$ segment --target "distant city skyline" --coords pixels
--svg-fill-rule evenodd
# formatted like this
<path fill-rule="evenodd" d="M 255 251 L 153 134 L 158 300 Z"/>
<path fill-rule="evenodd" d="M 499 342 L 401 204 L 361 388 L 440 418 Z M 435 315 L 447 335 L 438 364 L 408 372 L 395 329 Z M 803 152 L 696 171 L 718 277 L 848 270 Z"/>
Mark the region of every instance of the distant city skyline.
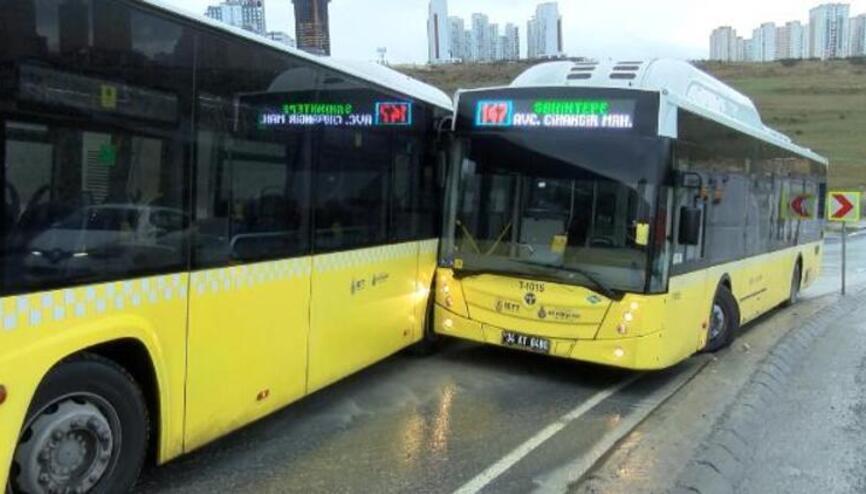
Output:
<path fill-rule="evenodd" d="M 428 47 L 428 63 L 433 64 L 469 62 L 515 61 L 524 57 L 522 46 L 526 46 L 526 59 L 550 59 L 561 58 L 566 55 L 563 44 L 563 21 L 557 1 L 548 1 L 538 4 L 532 17 L 522 23 L 525 28 L 521 29 L 519 21 L 509 22 L 501 29 L 499 24 L 490 22 L 490 18 L 486 13 L 476 12 L 468 20 L 458 16 L 449 15 L 448 0 L 429 0 L 427 25 Z"/>
<path fill-rule="evenodd" d="M 779 26 L 792 19 L 807 23 L 809 9 L 819 3 L 814 0 L 790 0 L 783 2 L 756 2 L 752 0 L 731 0 L 709 3 L 686 0 L 658 0 L 650 3 L 631 0 L 605 0 L 587 9 L 587 3 L 568 0 L 560 0 L 560 13 L 566 21 L 563 31 L 564 51 L 570 55 L 620 59 L 666 57 L 689 59 L 705 59 L 709 57 L 708 33 L 717 26 L 728 25 L 750 37 L 754 28 L 765 22 L 776 22 Z M 346 59 L 376 60 L 378 47 L 387 48 L 387 60 L 392 63 L 426 63 L 428 58 L 426 24 L 429 0 L 364 0 L 330 0 L 331 51 L 334 57 Z M 501 26 L 514 21 L 525 32 L 525 20 L 531 17 L 540 1 L 530 0 L 449 0 L 449 15 L 470 19 L 473 12 L 486 12 L 490 22 Z M 292 0 L 266 0 L 267 29 L 294 34 L 295 29 Z M 210 5 L 220 0 L 173 0 L 171 4 L 199 15 Z M 866 12 L 866 0 L 851 0 L 851 14 Z"/>
<path fill-rule="evenodd" d="M 220 3 L 209 5 L 205 12 L 206 16 L 232 26 L 241 28 L 280 43 L 289 46 L 295 47 L 295 39 L 285 32 L 268 30 L 266 20 L 264 0 L 224 0 Z"/>
<path fill-rule="evenodd" d="M 852 16 L 851 3 L 824 3 L 814 5 L 808 12 L 808 20 L 804 23 L 798 20 L 791 20 L 779 26 L 774 22 L 764 22 L 752 30 L 750 38 L 740 34 L 731 26 L 721 26 L 714 29 L 709 38 L 710 60 L 728 62 L 767 62 L 789 59 L 828 59 L 866 56 L 866 13 Z"/>

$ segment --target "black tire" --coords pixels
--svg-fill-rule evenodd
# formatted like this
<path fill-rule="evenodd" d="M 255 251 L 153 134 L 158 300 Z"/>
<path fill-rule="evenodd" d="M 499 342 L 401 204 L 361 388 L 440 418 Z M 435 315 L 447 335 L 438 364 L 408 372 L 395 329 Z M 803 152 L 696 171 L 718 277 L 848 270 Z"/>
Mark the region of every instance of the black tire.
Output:
<path fill-rule="evenodd" d="M 802 280 L 802 274 L 801 265 L 798 261 L 795 265 L 792 275 L 789 296 L 787 300 L 782 305 L 786 307 L 796 304 L 799 299 L 800 291 Z"/>
<path fill-rule="evenodd" d="M 710 352 L 716 352 L 731 345 L 735 338 L 739 328 L 739 311 L 736 301 L 731 292 L 726 286 L 722 285 L 718 287 L 711 309 L 708 331 L 708 339 L 705 351 Z"/>
<path fill-rule="evenodd" d="M 428 301 L 426 312 L 424 328 L 424 332 L 422 339 L 407 349 L 408 353 L 417 357 L 424 357 L 429 356 L 438 352 L 441 342 L 441 338 L 433 329 L 435 291 L 431 290 Z"/>
<path fill-rule="evenodd" d="M 145 460 L 150 430 L 149 415 L 141 389 L 127 371 L 110 360 L 94 355 L 87 354 L 64 362 L 51 370 L 41 383 L 31 404 L 17 445 L 7 492 L 17 493 L 26 490 L 27 483 L 49 468 L 33 468 L 29 474 L 24 473 L 22 463 L 33 465 L 32 459 L 38 457 L 38 453 L 51 449 L 51 466 L 64 465 L 60 455 L 65 445 L 75 442 L 80 445 L 77 451 L 81 465 L 61 479 L 52 472 L 51 481 L 74 492 L 75 487 L 89 483 L 84 492 L 103 494 L 129 492 L 135 485 Z M 106 429 L 110 432 L 110 440 L 104 438 Z M 41 457 L 36 463 L 46 464 Z M 104 421 L 98 419 L 100 413 Z"/>

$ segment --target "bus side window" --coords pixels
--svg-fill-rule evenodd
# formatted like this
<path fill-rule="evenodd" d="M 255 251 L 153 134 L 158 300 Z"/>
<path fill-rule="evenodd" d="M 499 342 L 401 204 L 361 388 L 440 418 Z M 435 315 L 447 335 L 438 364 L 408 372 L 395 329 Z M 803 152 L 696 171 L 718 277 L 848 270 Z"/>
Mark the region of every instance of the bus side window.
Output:
<path fill-rule="evenodd" d="M 218 35 L 202 34 L 198 55 L 197 154 L 194 214 L 195 228 L 194 268 L 213 267 L 306 255 L 310 249 L 310 171 L 309 132 L 302 128 L 272 128 L 259 124 L 259 115 L 264 110 L 289 99 L 308 100 L 314 96 L 312 68 L 275 52 L 271 53 L 256 50 L 253 44 L 231 42 Z"/>
<path fill-rule="evenodd" d="M 2 292 L 11 293 L 54 288 L 180 271 L 187 267 L 188 233 L 184 220 L 164 222 L 157 229 L 148 217 L 187 217 L 188 133 L 193 85 L 193 65 L 191 33 L 176 22 L 111 1 L 66 2 L 45 0 L 39 2 L 5 1 L 0 30 L 0 60 L 10 76 L 3 81 L 9 84 L 0 130 L 5 202 L 2 262 Z M 27 81 L 39 81 L 35 92 Z"/>

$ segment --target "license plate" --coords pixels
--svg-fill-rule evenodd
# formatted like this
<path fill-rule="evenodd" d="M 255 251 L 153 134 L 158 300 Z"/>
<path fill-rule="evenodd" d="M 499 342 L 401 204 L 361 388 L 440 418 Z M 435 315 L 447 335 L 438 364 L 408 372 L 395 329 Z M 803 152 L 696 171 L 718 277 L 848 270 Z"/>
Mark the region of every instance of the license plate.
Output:
<path fill-rule="evenodd" d="M 549 354 L 551 346 L 549 339 L 508 331 L 503 331 L 502 336 L 502 344 L 506 346 L 519 348 L 535 352 Z"/>

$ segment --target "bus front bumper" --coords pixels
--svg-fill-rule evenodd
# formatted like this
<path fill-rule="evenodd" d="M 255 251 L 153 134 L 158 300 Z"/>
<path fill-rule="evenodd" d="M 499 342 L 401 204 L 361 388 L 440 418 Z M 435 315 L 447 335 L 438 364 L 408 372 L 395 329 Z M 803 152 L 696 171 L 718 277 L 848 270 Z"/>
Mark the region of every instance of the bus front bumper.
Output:
<path fill-rule="evenodd" d="M 664 357 L 663 351 L 664 330 L 643 336 L 608 340 L 588 339 L 571 339 L 549 338 L 551 345 L 550 355 L 558 357 L 634 370 L 655 370 L 669 367 L 677 362 Z M 435 308 L 434 321 L 436 333 L 447 336 L 503 347 L 508 347 L 502 344 L 502 333 L 506 330 L 520 331 L 520 328 L 502 328 L 478 322 L 458 315 L 437 304 Z"/>

